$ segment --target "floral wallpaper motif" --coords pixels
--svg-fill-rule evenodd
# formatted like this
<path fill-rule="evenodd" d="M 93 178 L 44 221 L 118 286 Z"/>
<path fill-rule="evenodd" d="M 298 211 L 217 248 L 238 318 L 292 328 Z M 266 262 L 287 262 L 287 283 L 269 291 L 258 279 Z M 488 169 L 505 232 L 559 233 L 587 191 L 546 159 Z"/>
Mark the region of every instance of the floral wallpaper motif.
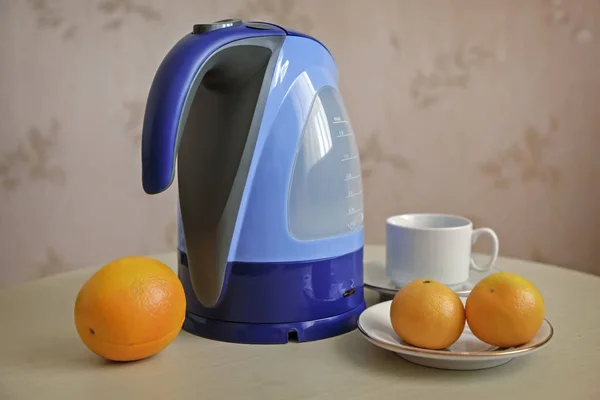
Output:
<path fill-rule="evenodd" d="M 32 183 L 41 180 L 45 180 L 57 186 L 64 186 L 66 181 L 66 172 L 62 167 L 51 160 L 52 151 L 58 144 L 60 124 L 54 120 L 49 128 L 47 133 L 43 133 L 36 127 L 30 127 L 15 148 L 9 150 L 5 150 L 0 161 L 0 187 L 5 190 L 10 191 L 16 190 L 21 185 L 23 180 L 28 180 Z"/>
<path fill-rule="evenodd" d="M 153 254 L 176 249 L 176 185 L 161 195 L 149 196 L 142 192 L 140 163 L 141 129 L 147 92 L 158 65 L 172 45 L 197 23 L 229 18 L 270 21 L 314 35 L 331 49 L 340 70 L 340 84 L 356 135 L 362 163 L 367 243 L 384 243 L 384 218 L 397 213 L 431 211 L 464 214 L 478 226 L 492 227 L 500 236 L 501 254 L 563 266 L 600 275 L 600 162 L 594 150 L 600 147 L 600 46 L 600 2 L 589 0 L 535 0 L 524 2 L 488 0 L 425 1 L 295 0 L 150 0 L 92 0 L 85 2 L 66 0 L 0 0 L 0 206 L 3 212 L 0 216 L 0 287 L 100 263 L 128 254 Z M 484 253 L 490 245 L 483 240 L 474 247 Z"/>
<path fill-rule="evenodd" d="M 65 20 L 61 12 L 61 8 L 52 0 L 28 0 L 35 16 L 37 27 L 41 29 L 52 29 L 61 31 L 63 39 L 67 40 L 75 35 L 78 29 L 78 27 Z"/>
<path fill-rule="evenodd" d="M 434 57 L 434 70 L 427 75 L 420 69 L 411 81 L 411 94 L 416 106 L 420 108 L 427 108 L 435 104 L 440 97 L 447 91 L 466 89 L 472 74 L 476 73 L 477 69 L 487 62 L 493 61 L 493 55 L 484 48 L 479 46 L 473 46 L 467 47 L 463 45 L 451 52 L 446 52 L 438 54 Z"/>
<path fill-rule="evenodd" d="M 395 169 L 400 172 L 411 172 L 412 170 L 410 161 L 402 155 L 395 155 L 391 154 L 383 148 L 379 140 L 380 134 L 378 131 L 374 131 L 365 142 L 360 149 L 362 176 L 364 180 L 368 180 L 373 172 L 376 170 L 379 164 L 384 163 L 391 165 Z"/>
<path fill-rule="evenodd" d="M 154 8 L 140 1 L 136 2 L 129 0 L 105 0 L 98 3 L 97 10 L 109 17 L 109 20 L 103 25 L 103 29 L 108 30 L 115 30 L 119 29 L 127 18 L 130 18 L 135 15 L 140 17 L 146 21 L 161 21 L 161 14 Z"/>
<path fill-rule="evenodd" d="M 558 123 L 555 119 L 551 119 L 548 128 L 548 133 L 544 134 L 537 129 L 529 126 L 525 128 L 519 141 L 512 144 L 484 163 L 479 165 L 480 171 L 489 178 L 496 189 L 509 190 L 515 179 L 519 179 L 522 184 L 538 183 L 550 189 L 556 188 L 560 183 L 562 176 L 558 166 L 547 164 L 544 159 L 545 154 L 552 145 L 552 137 L 557 135 Z M 512 175 L 517 175 L 510 178 L 510 170 L 514 171 Z"/>

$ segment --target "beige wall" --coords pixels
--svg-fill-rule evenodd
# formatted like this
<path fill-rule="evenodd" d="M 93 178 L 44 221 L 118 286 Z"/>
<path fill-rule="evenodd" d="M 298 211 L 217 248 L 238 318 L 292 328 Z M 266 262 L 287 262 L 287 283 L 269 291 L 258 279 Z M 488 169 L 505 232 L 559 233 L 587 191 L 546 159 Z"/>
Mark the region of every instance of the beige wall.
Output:
<path fill-rule="evenodd" d="M 116 0 L 0 0 L 0 287 L 133 253 L 152 253 L 175 249 L 175 189 L 155 197 L 145 196 L 140 184 L 140 127 L 145 99 L 154 71 L 169 48 L 196 23 L 231 17 L 269 20 L 314 34 L 330 47 L 341 69 L 341 84 L 359 142 L 364 171 L 367 243 L 383 243 L 385 216 L 414 210 L 458 213 L 472 217 L 477 225 L 489 225 L 499 232 L 502 254 L 564 265 L 600 275 L 600 160 L 595 156 L 600 145 L 600 1 L 468 0 L 457 1 L 341 0 L 280 1 L 274 0 L 172 0 L 168 1 Z"/>

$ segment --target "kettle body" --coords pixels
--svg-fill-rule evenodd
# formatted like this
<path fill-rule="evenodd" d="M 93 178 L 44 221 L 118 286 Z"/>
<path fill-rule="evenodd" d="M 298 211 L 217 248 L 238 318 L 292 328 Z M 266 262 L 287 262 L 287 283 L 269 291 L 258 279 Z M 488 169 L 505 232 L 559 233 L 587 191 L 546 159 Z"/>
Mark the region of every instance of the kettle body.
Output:
<path fill-rule="evenodd" d="M 200 336 L 228 342 L 261 344 L 311 341 L 338 335 L 355 329 L 358 317 L 365 307 L 363 288 L 363 194 L 359 156 L 353 130 L 338 87 L 338 69 L 328 49 L 314 38 L 268 23 L 224 20 L 211 24 L 198 25 L 172 48 L 161 64 L 152 83 L 145 111 L 142 141 L 142 182 L 146 193 L 155 194 L 165 191 L 177 175 L 179 192 L 178 209 L 178 274 L 186 293 L 187 311 L 183 329 Z"/>

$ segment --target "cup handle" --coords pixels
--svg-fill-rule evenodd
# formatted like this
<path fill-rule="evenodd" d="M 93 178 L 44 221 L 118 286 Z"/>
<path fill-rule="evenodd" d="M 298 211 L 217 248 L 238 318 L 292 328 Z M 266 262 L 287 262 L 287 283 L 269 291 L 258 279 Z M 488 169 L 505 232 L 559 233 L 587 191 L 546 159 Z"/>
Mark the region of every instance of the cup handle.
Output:
<path fill-rule="evenodd" d="M 496 261 L 498 256 L 499 248 L 499 240 L 496 234 L 492 229 L 488 228 L 479 228 L 473 230 L 472 235 L 471 243 L 473 246 L 481 235 L 487 235 L 491 237 L 492 241 L 492 252 L 490 260 L 486 265 L 482 267 L 477 265 L 472 257 L 470 264 L 473 269 L 481 272 L 485 272 L 492 268 Z"/>

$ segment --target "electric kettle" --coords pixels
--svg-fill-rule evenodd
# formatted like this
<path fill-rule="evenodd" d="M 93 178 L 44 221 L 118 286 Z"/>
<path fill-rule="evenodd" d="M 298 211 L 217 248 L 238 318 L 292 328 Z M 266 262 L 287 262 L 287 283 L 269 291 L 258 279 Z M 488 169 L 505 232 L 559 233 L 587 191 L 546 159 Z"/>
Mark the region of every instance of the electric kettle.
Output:
<path fill-rule="evenodd" d="M 144 114 L 142 144 L 142 183 L 146 194 L 157 194 L 167 189 L 174 180 L 176 163 L 178 180 L 179 258 L 178 274 L 186 293 L 187 311 L 183 329 L 202 337 L 229 342 L 263 344 L 312 341 L 338 335 L 355 329 L 358 317 L 365 307 L 363 291 L 363 197 L 360 161 L 353 130 L 338 87 L 338 69 L 328 49 L 315 38 L 270 23 L 224 20 L 213 23 L 197 25 L 170 50 L 158 68 L 150 89 Z"/>

